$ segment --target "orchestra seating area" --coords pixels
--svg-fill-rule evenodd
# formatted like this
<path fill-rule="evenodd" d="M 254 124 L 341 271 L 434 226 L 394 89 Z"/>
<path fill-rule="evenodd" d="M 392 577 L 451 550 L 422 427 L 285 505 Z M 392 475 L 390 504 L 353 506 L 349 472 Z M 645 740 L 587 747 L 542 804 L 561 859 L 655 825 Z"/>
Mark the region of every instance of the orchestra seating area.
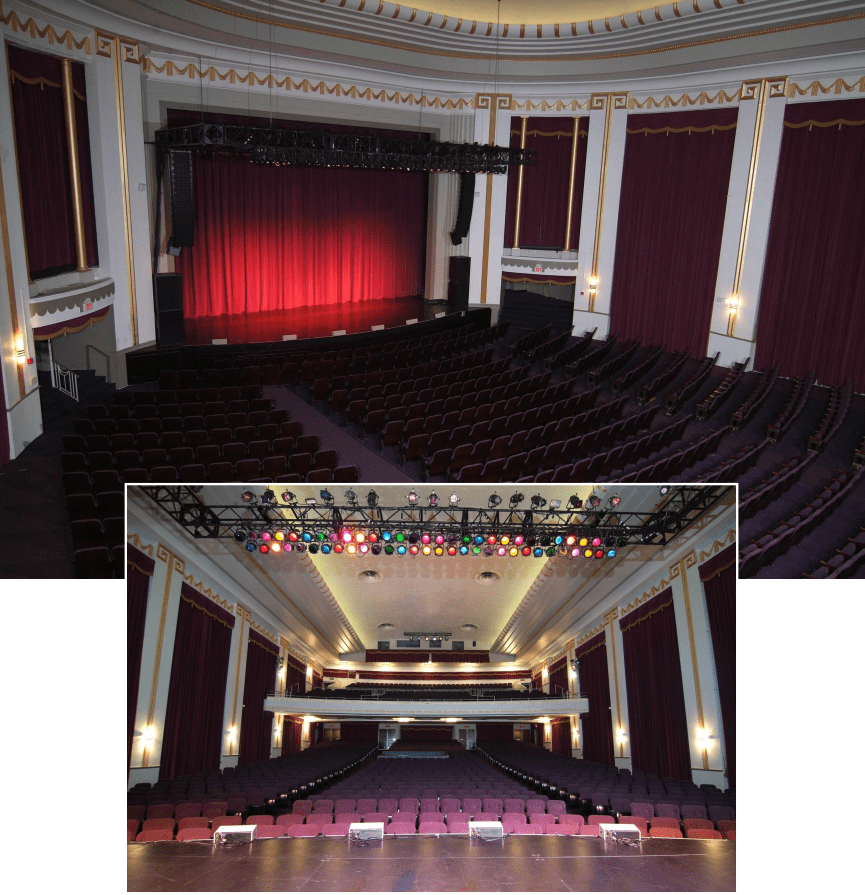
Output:
<path fill-rule="evenodd" d="M 162 781 L 154 786 L 140 785 L 129 792 L 127 841 L 210 839 L 221 824 L 256 825 L 255 838 L 347 836 L 351 822 L 381 822 L 386 835 L 417 835 L 468 834 L 468 821 L 501 821 L 505 835 L 598 836 L 601 822 L 638 825 L 644 837 L 735 839 L 735 795 L 721 793 L 711 786 L 671 780 L 550 754 L 540 747 L 504 742 L 480 743 L 477 752 L 451 751 L 446 758 L 373 758 L 369 744 L 337 743 L 315 747 L 307 753 L 175 781 Z M 314 794 L 305 791 L 309 774 L 298 773 L 299 764 L 317 776 Z M 416 741 L 414 745 L 441 749 L 441 743 Z M 320 775 L 335 774 L 340 778 L 331 784 Z M 339 774 L 350 764 L 349 774 Z"/>

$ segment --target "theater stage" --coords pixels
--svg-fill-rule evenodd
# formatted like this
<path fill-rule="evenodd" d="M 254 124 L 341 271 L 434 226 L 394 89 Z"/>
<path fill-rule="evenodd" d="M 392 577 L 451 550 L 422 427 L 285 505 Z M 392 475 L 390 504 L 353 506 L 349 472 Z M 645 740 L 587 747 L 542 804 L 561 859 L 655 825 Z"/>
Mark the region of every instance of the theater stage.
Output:
<path fill-rule="evenodd" d="M 191 345 L 210 344 L 212 339 L 227 339 L 230 344 L 280 341 L 284 335 L 296 335 L 298 339 L 329 337 L 334 330 L 344 330 L 348 333 L 369 332 L 373 325 L 383 325 L 387 328 L 404 325 L 407 319 L 427 320 L 444 311 L 453 311 L 446 303 L 431 303 L 416 297 L 303 307 L 291 310 L 212 317 L 185 318 L 185 343 Z"/>
<path fill-rule="evenodd" d="M 736 842 L 711 840 L 646 839 L 637 847 L 588 838 L 553 836 L 510 836 L 495 842 L 470 841 L 465 835 L 393 837 L 368 845 L 349 844 L 345 839 L 272 839 L 216 846 L 210 842 L 158 842 L 127 845 L 127 891 L 493 891 L 735 891 Z"/>

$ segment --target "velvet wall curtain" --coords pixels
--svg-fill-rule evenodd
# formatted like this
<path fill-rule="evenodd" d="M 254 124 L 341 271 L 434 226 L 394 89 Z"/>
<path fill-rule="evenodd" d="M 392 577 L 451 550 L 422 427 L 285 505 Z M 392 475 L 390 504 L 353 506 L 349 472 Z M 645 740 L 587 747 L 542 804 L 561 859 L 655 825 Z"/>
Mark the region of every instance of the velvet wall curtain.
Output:
<path fill-rule="evenodd" d="M 571 724 L 569 718 L 563 718 L 552 722 L 551 726 L 552 742 L 552 753 L 571 757 L 572 753 Z"/>
<path fill-rule="evenodd" d="M 631 757 L 634 769 L 682 780 L 691 779 L 688 732 L 673 602 L 672 588 L 668 588 L 620 620 L 622 634 L 629 716 Z"/>
<path fill-rule="evenodd" d="M 177 259 L 176 269 L 183 274 L 184 312 L 189 318 L 288 310 L 301 306 L 322 305 L 420 295 L 424 289 L 427 174 L 409 172 L 257 165 L 241 157 L 196 154 L 194 161 L 195 195 L 195 244 Z M 224 115 L 208 117 L 227 123 L 267 123 L 265 119 Z M 308 122 L 280 121 L 275 125 L 300 130 L 319 127 Z M 187 123 L 189 114 L 169 109 L 169 125 Z M 328 125 L 327 130 L 359 133 L 396 133 Z"/>
<path fill-rule="evenodd" d="M 305 666 L 289 654 L 285 656 L 285 666 L 286 670 L 285 681 L 285 690 L 296 694 L 305 692 Z"/>
<path fill-rule="evenodd" d="M 159 779 L 172 779 L 178 776 L 218 768 L 220 763 L 225 692 L 234 616 L 184 583 L 182 587 L 175 639 L 159 774 Z"/>
<path fill-rule="evenodd" d="M 283 757 L 302 751 L 301 750 L 302 723 L 301 719 L 286 717 L 283 721 L 282 746 L 282 753 Z"/>
<path fill-rule="evenodd" d="M 552 695 L 559 696 L 563 693 L 568 691 L 568 666 L 567 657 L 559 660 L 550 667 L 549 676 L 549 680 L 550 686 L 549 690 Z"/>
<path fill-rule="evenodd" d="M 642 337 L 644 345 L 666 343 L 669 351 L 686 350 L 703 357 L 707 349 L 738 110 L 720 109 L 628 116 L 611 299 L 611 331 L 626 339 Z"/>
<path fill-rule="evenodd" d="M 273 690 L 275 686 L 277 647 L 255 631 L 251 629 L 248 645 L 241 721 L 238 765 L 254 762 L 268 758 L 270 754 L 270 732 L 272 728 L 272 713 L 264 711 L 264 701 L 269 690 Z"/>
<path fill-rule="evenodd" d="M 614 765 L 614 752 L 610 695 L 605 632 L 602 632 L 577 649 L 576 654 L 579 660 L 579 683 L 580 691 L 589 701 L 589 713 L 581 715 L 582 725 L 582 753 L 584 759 L 610 765 Z"/>
<path fill-rule="evenodd" d="M 404 741 L 430 740 L 443 741 L 450 741 L 453 737 L 453 730 L 451 726 L 443 727 L 412 727 L 404 725 L 400 727 L 400 739 Z"/>
<path fill-rule="evenodd" d="M 732 545 L 698 568 L 705 594 L 713 647 L 723 725 L 728 781 L 730 787 L 735 788 L 736 762 L 736 584 L 737 580 L 736 563 L 736 545 Z"/>
<path fill-rule="evenodd" d="M 567 206 L 573 139 L 574 117 L 534 118 L 527 119 L 526 148 L 536 150 L 537 164 L 523 167 L 519 245 L 563 249 L 567 219 Z M 571 220 L 572 227 L 570 244 L 572 251 L 578 247 L 585 172 L 585 163 L 589 121 L 588 116 L 580 119 Z M 513 247 L 514 241 L 517 188 L 519 168 L 509 168 L 504 243 L 505 247 Z M 521 118 L 512 118 L 511 147 L 520 147 Z"/>
<path fill-rule="evenodd" d="M 819 382 L 836 385 L 852 377 L 855 391 L 865 392 L 865 253 L 865 99 L 787 105 L 758 313 L 755 367 L 766 370 L 780 363 L 782 376 L 802 376 L 814 369 Z"/>
<path fill-rule="evenodd" d="M 8 50 L 17 160 L 29 273 L 32 280 L 76 267 L 71 180 L 68 165 L 60 59 L 9 44 Z M 86 253 L 89 266 L 98 264 L 84 71 L 83 63 L 73 62 L 72 67 L 78 154 L 81 177 Z"/>
<path fill-rule="evenodd" d="M 155 561 L 131 545 L 127 545 L 127 722 L 128 737 L 127 768 L 130 762 L 139 687 L 141 661 L 149 586 L 154 569 Z"/>

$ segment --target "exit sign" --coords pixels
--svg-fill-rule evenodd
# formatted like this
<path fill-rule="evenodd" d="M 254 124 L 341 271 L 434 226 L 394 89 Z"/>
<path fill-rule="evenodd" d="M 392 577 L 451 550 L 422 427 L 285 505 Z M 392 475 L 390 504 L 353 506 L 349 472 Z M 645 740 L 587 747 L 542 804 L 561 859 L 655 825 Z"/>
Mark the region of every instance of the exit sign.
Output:
<path fill-rule="evenodd" d="M 543 270 L 542 266 L 539 265 L 534 267 L 534 272 L 537 273 L 542 273 Z"/>

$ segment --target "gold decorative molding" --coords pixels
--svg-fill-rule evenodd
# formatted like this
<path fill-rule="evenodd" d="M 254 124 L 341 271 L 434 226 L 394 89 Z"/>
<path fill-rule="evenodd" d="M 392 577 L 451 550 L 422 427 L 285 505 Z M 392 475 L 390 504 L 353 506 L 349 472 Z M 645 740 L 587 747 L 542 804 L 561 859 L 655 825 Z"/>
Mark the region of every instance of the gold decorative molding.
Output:
<path fill-rule="evenodd" d="M 154 558 L 154 545 L 150 544 L 145 544 L 141 539 L 137 532 L 131 534 L 127 534 L 127 541 L 130 541 L 134 547 L 146 553 L 152 558 Z"/>
<path fill-rule="evenodd" d="M 570 100 L 542 100 L 536 101 L 529 99 L 520 102 L 515 100 L 513 104 L 514 111 L 523 111 L 527 112 L 536 111 L 569 111 L 574 112 L 580 110 L 587 110 L 589 107 L 590 100 L 586 100 L 582 102 L 576 99 Z"/>
<path fill-rule="evenodd" d="M 699 550 L 699 565 L 709 559 L 726 547 L 736 542 L 736 533 L 734 529 L 730 529 L 722 540 L 715 540 L 708 551 Z"/>
<path fill-rule="evenodd" d="M 575 638 L 571 638 L 565 646 L 565 651 L 572 650 L 575 648 Z"/>
<path fill-rule="evenodd" d="M 693 97 L 687 92 L 676 98 L 668 94 L 660 98 L 656 98 L 652 96 L 647 97 L 643 100 L 639 100 L 635 97 L 629 97 L 628 104 L 629 110 L 640 109 L 652 110 L 650 109 L 684 108 L 699 106 L 729 103 L 737 103 L 741 97 L 741 88 L 731 94 L 722 89 L 713 95 L 703 91 Z"/>
<path fill-rule="evenodd" d="M 576 641 L 574 648 L 577 648 L 600 633 L 605 629 L 605 623 L 600 623 L 589 631 L 579 636 Z"/>
<path fill-rule="evenodd" d="M 180 569 L 183 580 L 191 586 L 195 590 L 230 613 L 235 615 L 235 608 L 233 604 L 230 604 L 215 593 L 201 581 L 196 581 L 192 573 L 185 574 Z"/>
<path fill-rule="evenodd" d="M 77 49 L 90 55 L 92 51 L 91 46 L 91 38 L 87 34 L 78 41 L 69 30 L 60 33 L 49 23 L 44 28 L 40 28 L 32 17 L 22 20 L 15 10 L 10 10 L 8 14 L 3 15 L 0 9 L 0 21 L 9 26 L 13 33 L 26 33 L 30 38 L 47 40 L 50 45 L 60 45 L 71 51 Z"/>
<path fill-rule="evenodd" d="M 424 94 L 417 96 L 412 93 L 403 93 L 398 90 L 391 93 L 384 89 L 376 90 L 338 83 L 329 84 L 324 81 L 313 82 L 306 78 L 296 81 L 288 75 L 281 79 L 271 74 L 260 76 L 251 70 L 242 75 L 235 69 L 219 70 L 214 64 L 203 69 L 191 62 L 182 66 L 169 59 L 159 65 L 151 57 L 143 57 L 142 68 L 146 74 L 161 74 L 171 77 L 183 77 L 191 80 L 204 79 L 213 82 L 221 81 L 236 84 L 282 89 L 288 92 L 297 92 L 365 100 L 375 102 L 448 110 L 461 110 L 474 108 L 474 99 L 466 98 L 444 100 Z"/>
<path fill-rule="evenodd" d="M 248 623 L 251 629 L 254 630 L 279 647 L 279 639 L 278 635 L 272 633 L 268 630 L 254 621 L 250 616 L 248 619 Z"/>
<path fill-rule="evenodd" d="M 792 98 L 799 96 L 840 95 L 844 93 L 865 93 L 865 74 L 850 85 L 843 78 L 839 78 L 827 85 L 818 80 L 803 85 L 793 82 L 789 83 L 787 89 L 787 97 Z"/>
<path fill-rule="evenodd" d="M 106 58 L 116 58 L 136 65 L 141 64 L 140 46 L 137 41 L 112 33 L 95 30 L 96 55 Z"/>
<path fill-rule="evenodd" d="M 671 569 L 671 577 L 668 579 L 662 579 L 660 583 L 652 586 L 649 590 L 621 609 L 621 616 L 623 617 L 637 608 L 643 603 L 665 590 L 670 586 L 674 576 Z M 677 564 L 673 569 L 679 568 Z"/>

